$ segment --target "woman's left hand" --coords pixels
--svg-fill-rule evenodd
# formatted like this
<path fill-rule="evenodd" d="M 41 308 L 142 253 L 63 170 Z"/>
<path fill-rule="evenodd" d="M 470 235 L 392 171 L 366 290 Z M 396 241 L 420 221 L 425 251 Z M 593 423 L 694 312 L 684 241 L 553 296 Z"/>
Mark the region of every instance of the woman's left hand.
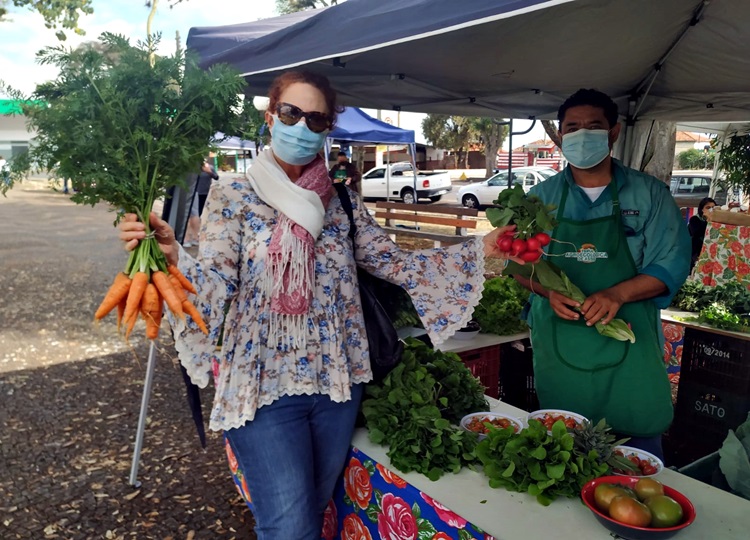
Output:
<path fill-rule="evenodd" d="M 498 238 L 507 232 L 511 232 L 515 230 L 515 225 L 508 225 L 508 226 L 497 228 L 487 234 L 483 237 L 485 258 L 495 258 L 505 260 L 512 260 L 520 264 L 524 264 L 524 261 L 515 257 L 510 257 L 508 253 L 500 250 L 497 245 Z"/>

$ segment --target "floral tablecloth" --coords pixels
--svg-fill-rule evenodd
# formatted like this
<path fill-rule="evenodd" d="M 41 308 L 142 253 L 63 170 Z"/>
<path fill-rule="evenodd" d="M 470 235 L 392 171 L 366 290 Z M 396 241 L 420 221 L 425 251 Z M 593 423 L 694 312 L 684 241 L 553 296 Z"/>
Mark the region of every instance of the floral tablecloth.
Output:
<path fill-rule="evenodd" d="M 668 322 L 663 322 L 662 326 L 665 339 L 664 346 L 664 359 L 669 379 L 672 384 L 678 384 L 679 382 L 681 361 L 684 342 L 685 327 L 679 324 Z"/>
<path fill-rule="evenodd" d="M 750 227 L 712 222 L 708 224 L 701 254 L 690 279 L 702 282 L 704 285 L 712 287 L 730 282 L 739 282 L 750 288 L 750 237 Z"/>

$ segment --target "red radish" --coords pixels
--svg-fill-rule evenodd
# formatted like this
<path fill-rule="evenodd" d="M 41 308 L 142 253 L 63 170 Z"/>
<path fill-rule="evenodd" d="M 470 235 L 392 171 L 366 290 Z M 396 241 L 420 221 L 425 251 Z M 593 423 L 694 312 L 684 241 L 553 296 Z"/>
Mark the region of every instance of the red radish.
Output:
<path fill-rule="evenodd" d="M 522 253 L 526 250 L 526 241 L 521 239 L 517 239 L 512 242 L 511 252 L 514 256 Z"/>
<path fill-rule="evenodd" d="M 537 233 L 534 237 L 543 247 L 549 245 L 551 241 L 551 237 L 547 234 L 543 232 L 539 232 L 541 233 Z"/>
<path fill-rule="evenodd" d="M 497 245 L 500 250 L 504 252 L 510 252 L 513 242 L 513 238 L 508 236 L 502 236 L 497 239 Z"/>
<path fill-rule="evenodd" d="M 542 253 L 539 251 L 526 251 L 518 255 L 523 261 L 532 263 L 537 262 L 540 258 Z"/>
<path fill-rule="evenodd" d="M 541 244 L 537 238 L 533 237 L 527 239 L 526 244 L 528 252 L 529 251 L 538 252 L 541 248 Z"/>

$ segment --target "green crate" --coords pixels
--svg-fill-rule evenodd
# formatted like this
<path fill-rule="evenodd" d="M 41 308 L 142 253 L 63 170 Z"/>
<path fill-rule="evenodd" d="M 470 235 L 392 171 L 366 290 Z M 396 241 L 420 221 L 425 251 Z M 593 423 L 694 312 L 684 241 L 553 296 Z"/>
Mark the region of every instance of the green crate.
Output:
<path fill-rule="evenodd" d="M 719 452 L 716 451 L 685 466 L 678 469 L 678 472 L 694 479 L 710 485 L 716 488 L 729 492 L 732 492 L 720 468 L 719 462 L 720 460 Z"/>

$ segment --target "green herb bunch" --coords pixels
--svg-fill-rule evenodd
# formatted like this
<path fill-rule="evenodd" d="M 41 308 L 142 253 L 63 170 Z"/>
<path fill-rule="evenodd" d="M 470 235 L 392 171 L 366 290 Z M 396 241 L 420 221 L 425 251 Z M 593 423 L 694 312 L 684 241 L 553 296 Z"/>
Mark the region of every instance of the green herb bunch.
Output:
<path fill-rule="evenodd" d="M 707 287 L 696 281 L 687 281 L 673 299 L 672 306 L 685 311 L 698 313 L 697 317 L 690 318 L 690 320 L 710 325 L 721 329 L 740 332 L 750 332 L 750 292 L 743 284 L 736 282 L 731 282 L 713 287 Z"/>
<path fill-rule="evenodd" d="M 40 85 L 22 107 L 30 129 L 37 133 L 34 145 L 24 154 L 13 159 L 10 171 L 11 181 L 1 189 L 6 190 L 34 169 L 53 171 L 58 177 L 69 179 L 78 193 L 72 198 L 75 202 L 93 205 L 101 201 L 109 203 L 119 211 L 136 213 L 143 219 L 151 211 L 154 201 L 164 196 L 168 188 L 182 184 L 186 174 L 197 170 L 208 149 L 211 137 L 219 130 L 230 133 L 236 130 L 237 108 L 241 101 L 243 81 L 234 70 L 223 64 L 204 71 L 180 50 L 171 56 L 153 55 L 159 41 L 158 36 L 133 46 L 125 37 L 105 32 L 97 45 L 72 49 L 59 46 L 45 48 L 37 54 L 38 63 L 57 67 L 60 73 L 55 80 Z"/>
<path fill-rule="evenodd" d="M 540 198 L 534 195 L 527 195 L 520 184 L 500 192 L 495 203 L 499 208 L 488 208 L 485 213 L 489 221 L 496 227 L 500 227 L 510 224 L 516 225 L 517 238 L 526 239 L 539 232 L 551 231 L 556 227 L 557 223 L 554 213 L 556 206 L 551 204 L 545 206 Z"/>
<path fill-rule="evenodd" d="M 579 496 L 583 485 L 592 479 L 606 474 L 609 469 L 608 465 L 599 462 L 597 452 L 593 450 L 587 453 L 575 452 L 573 435 L 569 433 L 562 421 L 553 424 L 552 433 L 548 434 L 546 428 L 539 422 L 530 422 L 528 427 L 517 433 L 513 433 L 513 428 L 499 429 L 491 429 L 485 439 L 477 444 L 476 454 L 483 466 L 485 475 L 489 477 L 489 485 L 493 488 L 504 488 L 510 491 L 527 493 L 535 497 L 538 502 L 546 506 L 558 497 L 574 498 Z"/>
<path fill-rule="evenodd" d="M 529 297 L 530 293 L 514 279 L 505 277 L 497 277 L 485 281 L 482 298 L 474 312 L 474 317 L 480 325 L 482 332 L 500 335 L 511 335 L 528 330 L 528 326 L 521 318 L 521 314 Z"/>
<path fill-rule="evenodd" d="M 435 481 L 446 472 L 457 473 L 462 467 L 475 462 L 474 450 L 477 440 L 476 435 L 462 430 L 455 425 L 466 414 L 488 409 L 483 387 L 455 355 L 432 350 L 419 340 L 407 339 L 401 363 L 378 385 L 369 385 L 362 407 L 371 442 L 389 445 L 388 455 L 393 465 L 402 472 L 418 471 Z"/>

